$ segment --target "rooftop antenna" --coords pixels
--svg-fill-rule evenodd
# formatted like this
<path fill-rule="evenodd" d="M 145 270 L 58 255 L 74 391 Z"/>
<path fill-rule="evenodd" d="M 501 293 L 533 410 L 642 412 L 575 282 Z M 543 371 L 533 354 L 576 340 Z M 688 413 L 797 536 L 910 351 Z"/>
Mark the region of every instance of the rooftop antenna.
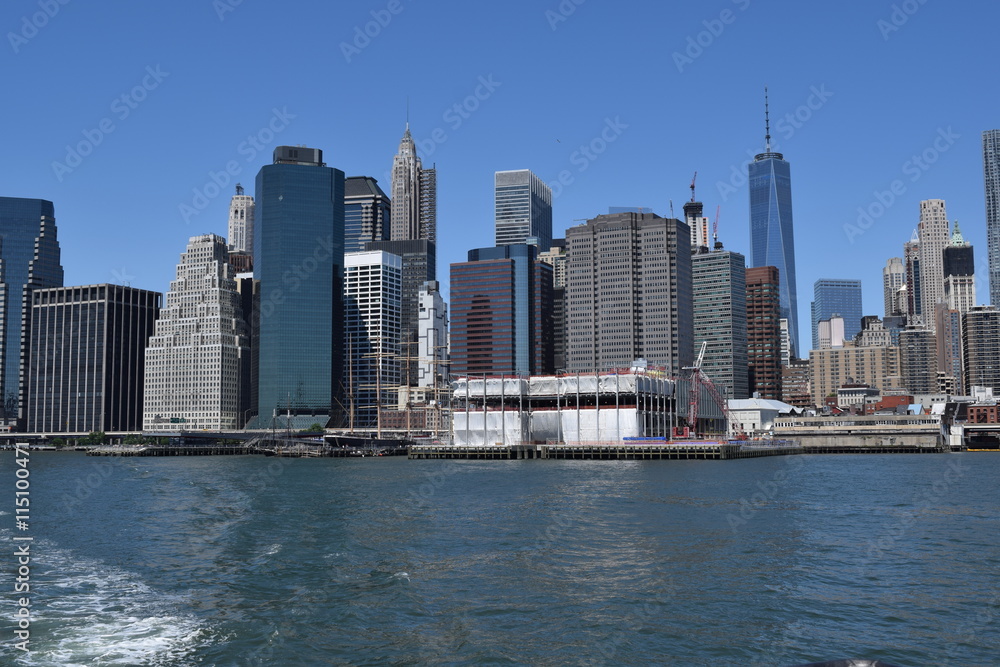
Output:
<path fill-rule="evenodd" d="M 695 183 L 697 175 L 697 171 L 695 171 L 690 185 L 691 195 L 691 202 L 696 202 L 695 195 Z"/>
<path fill-rule="evenodd" d="M 406 101 L 406 130 L 409 130 L 409 98 L 407 94 Z"/>
<path fill-rule="evenodd" d="M 766 135 L 766 143 L 765 152 L 769 153 L 771 152 L 770 143 L 770 139 L 771 137 L 769 129 L 769 110 L 768 89 L 765 84 L 765 113 Z"/>

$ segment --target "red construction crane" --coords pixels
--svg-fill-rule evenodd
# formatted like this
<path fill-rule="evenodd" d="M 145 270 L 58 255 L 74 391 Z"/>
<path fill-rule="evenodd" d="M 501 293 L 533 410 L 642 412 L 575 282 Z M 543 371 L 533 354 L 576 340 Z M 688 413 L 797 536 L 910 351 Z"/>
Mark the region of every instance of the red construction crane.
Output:
<path fill-rule="evenodd" d="M 686 428 L 675 431 L 675 436 L 688 437 L 697 437 L 697 420 L 699 413 L 699 406 L 701 387 L 705 387 L 713 401 L 718 407 L 722 413 L 725 427 L 728 432 L 729 415 L 726 401 L 721 395 L 714 384 L 701 369 L 707 344 L 704 340 L 694 366 L 683 368 L 691 372 L 690 383 L 689 403 Z"/>

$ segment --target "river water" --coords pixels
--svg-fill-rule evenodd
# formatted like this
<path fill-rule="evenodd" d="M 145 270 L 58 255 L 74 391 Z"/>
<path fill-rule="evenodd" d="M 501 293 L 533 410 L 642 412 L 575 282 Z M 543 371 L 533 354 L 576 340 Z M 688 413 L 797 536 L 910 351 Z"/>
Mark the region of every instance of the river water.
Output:
<path fill-rule="evenodd" d="M 794 456 L 734 461 L 415 461 L 391 459 L 279 459 L 256 457 L 95 458 L 76 453 L 30 453 L 30 529 L 18 532 L 14 522 L 14 453 L 1 452 L 0 497 L 4 624 L 0 663 L 24 665 L 474 665 L 533 664 L 789 665 L 845 657 L 876 658 L 900 665 L 1000 665 L 1000 454 Z M 30 652 L 14 648 L 14 537 L 32 536 Z"/>

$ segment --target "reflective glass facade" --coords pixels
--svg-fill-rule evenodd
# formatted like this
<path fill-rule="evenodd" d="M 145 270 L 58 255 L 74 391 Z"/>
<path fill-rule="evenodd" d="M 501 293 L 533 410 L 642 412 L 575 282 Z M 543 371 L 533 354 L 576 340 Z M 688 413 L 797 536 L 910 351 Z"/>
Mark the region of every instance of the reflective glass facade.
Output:
<path fill-rule="evenodd" d="M 316 162 L 312 164 L 273 164 L 262 167 L 256 178 L 256 226 L 254 254 L 254 274 L 260 281 L 259 308 L 255 311 L 254 340 L 258 387 L 258 425 L 269 426 L 274 413 L 304 416 L 303 421 L 324 421 L 320 416 L 343 416 L 344 356 L 343 321 L 344 173 Z"/>
<path fill-rule="evenodd" d="M 350 177 L 345 180 L 345 252 L 357 252 L 364 251 L 366 242 L 389 240 L 391 203 L 387 195 L 383 192 L 374 178 L 362 176 L 360 177 Z"/>
<path fill-rule="evenodd" d="M 801 355 L 798 321 L 790 167 L 780 153 L 766 152 L 757 155 L 749 167 L 751 254 L 751 267 L 777 266 L 780 280 L 779 293 L 780 317 L 788 320 L 794 356 Z"/>
<path fill-rule="evenodd" d="M 552 196 L 550 188 L 529 170 L 495 172 L 495 241 L 497 246 L 527 243 L 529 238 L 537 238 L 539 251 L 545 252 L 550 249 L 552 238 Z"/>
<path fill-rule="evenodd" d="M 861 331 L 862 306 L 861 280 L 820 279 L 814 283 L 814 300 L 811 305 L 812 341 L 812 349 L 819 349 L 819 320 L 829 320 L 833 315 L 839 315 L 844 321 L 844 340 L 852 340 Z"/>
<path fill-rule="evenodd" d="M 21 393 L 20 378 L 22 352 L 22 340 L 28 341 L 27 331 L 31 322 L 21 316 L 30 309 L 31 290 L 35 288 L 62 287 L 63 277 L 52 202 L 46 200 L 0 197 L 0 258 L 2 265 L 0 272 L 0 397 L 0 419 L 16 420 Z"/>

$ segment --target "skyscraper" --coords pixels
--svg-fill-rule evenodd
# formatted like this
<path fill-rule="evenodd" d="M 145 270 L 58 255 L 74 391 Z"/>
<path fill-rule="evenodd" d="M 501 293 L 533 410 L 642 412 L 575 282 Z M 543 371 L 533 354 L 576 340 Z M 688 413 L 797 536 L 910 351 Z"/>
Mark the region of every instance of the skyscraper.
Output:
<path fill-rule="evenodd" d="M 446 385 L 449 377 L 448 358 L 448 313 L 447 306 L 440 292 L 440 284 L 436 281 L 426 281 L 419 291 L 418 344 L 419 359 L 417 386 L 427 388 Z"/>
<path fill-rule="evenodd" d="M 364 251 L 366 242 L 389 240 L 390 226 L 391 201 L 379 186 L 376 179 L 365 176 L 345 178 L 345 253 Z"/>
<path fill-rule="evenodd" d="M 975 264 L 973 247 L 962 238 L 957 219 L 954 224 L 954 230 L 949 245 L 944 248 L 943 255 L 943 269 L 944 281 L 943 300 L 948 309 L 956 310 L 963 315 L 971 310 L 976 304 L 975 271 Z"/>
<path fill-rule="evenodd" d="M 453 374 L 541 374 L 553 372 L 552 309 L 552 267 L 537 260 L 537 248 L 533 245 L 515 244 L 470 250 L 468 254 L 468 262 L 451 264 L 451 368 Z"/>
<path fill-rule="evenodd" d="M 63 273 L 52 202 L 39 199 L 0 197 L 0 400 L 0 422 L 13 425 L 19 416 L 18 407 L 22 397 L 21 371 L 29 340 L 31 291 L 38 288 L 59 287 L 63 285 Z"/>
<path fill-rule="evenodd" d="M 983 131 L 983 148 L 984 178 L 988 250 L 988 262 L 990 277 L 990 300 L 992 304 L 1000 304 L 1000 129 Z"/>
<path fill-rule="evenodd" d="M 751 260 L 752 267 L 773 266 L 777 268 L 780 279 L 779 293 L 780 317 L 788 320 L 794 356 L 801 354 L 798 320 L 793 218 L 792 209 L 790 166 L 781 153 L 771 152 L 767 100 L 765 100 L 766 140 L 764 152 L 756 155 L 749 168 Z"/>
<path fill-rule="evenodd" d="M 353 412 L 353 426 L 370 427 L 379 425 L 380 409 L 394 407 L 400 380 L 399 340 L 402 270 L 401 257 L 382 251 L 345 253 L 345 279 L 346 333 L 349 351 L 348 359 L 349 407 Z"/>
<path fill-rule="evenodd" d="M 828 320 L 838 314 L 844 321 L 843 339 L 852 340 L 861 329 L 862 307 L 862 288 L 860 280 L 837 279 L 819 279 L 814 284 L 814 300 L 811 305 L 812 323 L 812 349 L 819 349 L 819 332 L 818 323 L 822 320 Z"/>
<path fill-rule="evenodd" d="M 909 241 L 904 244 L 904 263 L 906 286 L 906 309 L 904 313 L 908 323 L 915 324 L 922 322 L 922 292 L 920 262 L 920 244 L 916 228 Z"/>
<path fill-rule="evenodd" d="M 228 227 L 228 233 L 229 251 L 237 253 L 253 253 L 254 217 L 255 209 L 253 197 L 245 194 L 242 185 L 237 183 L 235 195 L 231 199 Z"/>
<path fill-rule="evenodd" d="M 934 331 L 928 328 L 919 326 L 908 326 L 899 336 L 899 347 L 900 369 L 903 387 L 914 394 L 928 394 L 937 392 L 937 343 Z"/>
<path fill-rule="evenodd" d="M 1000 392 L 1000 310 L 995 306 L 976 306 L 963 317 L 963 348 L 967 386 L 966 390 L 970 393 L 973 386 L 990 387 L 996 392 Z"/>
<path fill-rule="evenodd" d="M 391 240 L 413 240 L 422 239 L 432 242 L 436 241 L 436 170 L 423 168 L 407 123 L 398 151 L 394 158 L 391 175 Z"/>
<path fill-rule="evenodd" d="M 933 331 L 935 326 L 934 317 L 936 304 L 944 302 L 943 252 L 949 241 L 949 227 L 944 200 L 934 199 L 921 201 L 920 206 L 920 219 L 917 230 L 919 242 L 921 298 L 921 312 L 924 326 Z"/>
<path fill-rule="evenodd" d="M 898 305 L 898 294 L 900 289 L 906 282 L 905 276 L 906 274 L 902 258 L 896 257 L 892 257 L 887 260 L 886 265 L 883 269 L 883 281 L 884 315 L 887 317 L 894 315 L 901 314 L 896 312 Z"/>
<path fill-rule="evenodd" d="M 630 366 L 636 359 L 644 358 L 649 364 L 664 367 L 669 375 L 678 375 L 694 361 L 694 333 L 691 270 L 690 231 L 684 222 L 643 213 L 602 214 L 566 231 L 566 242 L 568 251 L 566 311 L 567 317 L 567 370 L 589 373 Z"/>
<path fill-rule="evenodd" d="M 183 423 L 187 429 L 235 429 L 241 421 L 240 408 L 241 370 L 247 350 L 248 333 L 243 319 L 240 296 L 236 289 L 235 272 L 227 260 L 226 240 L 213 234 L 190 237 L 186 250 L 181 256 L 153 334 L 146 347 L 142 425 L 144 430 L 166 430 L 172 424 Z"/>
<path fill-rule="evenodd" d="M 552 191 L 545 183 L 529 170 L 495 171 L 495 242 L 497 246 L 528 243 L 531 238 L 536 238 L 539 251 L 544 252 L 550 249 L 552 238 Z"/>
<path fill-rule="evenodd" d="M 718 248 L 712 251 L 693 254 L 691 258 L 692 265 L 694 342 L 697 349 L 703 341 L 707 343 L 702 369 L 718 388 L 723 397 L 729 399 L 740 399 L 749 397 L 748 379 L 745 258 L 742 254 Z"/>
<path fill-rule="evenodd" d="M 566 273 L 567 259 L 565 239 L 553 239 L 549 251 L 539 253 L 538 259 L 552 266 L 553 270 L 553 331 L 554 353 L 554 366 L 557 371 L 566 368 L 566 313 L 565 309 L 566 293 Z"/>
<path fill-rule="evenodd" d="M 772 266 L 750 268 L 746 270 L 749 388 L 751 394 L 759 392 L 761 398 L 779 400 L 782 396 L 782 379 L 780 361 L 780 285 L 778 269 Z"/>
<path fill-rule="evenodd" d="M 90 432 L 135 431 L 142 428 L 145 350 L 159 312 L 162 294 L 123 286 L 103 284 L 77 287 L 63 287 L 34 290 L 32 294 L 30 340 L 26 374 L 27 388 L 25 404 L 27 432 Z"/>
<path fill-rule="evenodd" d="M 274 163 L 261 168 L 256 178 L 256 220 L 254 274 L 261 281 L 260 306 L 255 315 L 254 355 L 258 362 L 258 409 L 256 426 L 269 427 L 274 416 L 292 414 L 292 428 L 305 428 L 316 422 L 324 424 L 333 416 L 343 417 L 344 360 L 343 309 L 344 173 L 326 166 L 320 149 L 280 146 L 274 150 Z"/>

